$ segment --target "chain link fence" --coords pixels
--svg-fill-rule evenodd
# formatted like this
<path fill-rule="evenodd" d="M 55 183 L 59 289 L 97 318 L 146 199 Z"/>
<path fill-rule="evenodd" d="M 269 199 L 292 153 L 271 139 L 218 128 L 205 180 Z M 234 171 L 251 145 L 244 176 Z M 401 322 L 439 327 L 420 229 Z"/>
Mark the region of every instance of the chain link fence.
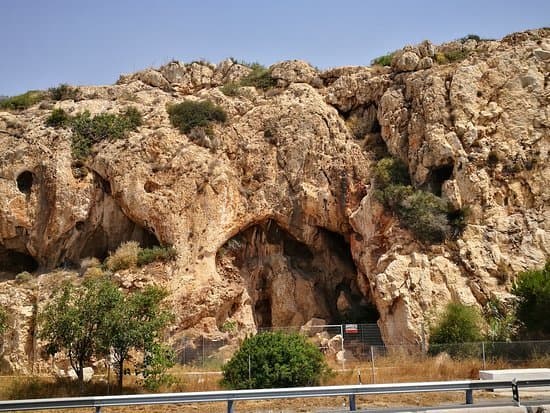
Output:
<path fill-rule="evenodd" d="M 473 372 L 482 369 L 516 367 L 550 367 L 550 341 L 490 342 L 448 344 L 428 346 L 424 343 L 409 345 L 384 345 L 377 324 L 343 324 L 341 325 L 317 325 L 298 327 L 283 327 L 260 329 L 260 332 L 269 331 L 298 332 L 307 336 L 326 356 L 336 368 L 344 370 L 357 368 L 358 364 L 367 367 L 374 383 L 377 370 L 403 370 L 416 364 L 418 369 L 425 369 L 420 364 L 433 361 L 435 368 L 441 370 L 445 368 L 458 368 L 459 364 L 470 366 L 470 376 L 474 376 Z M 230 337 L 216 340 L 202 337 L 196 338 L 182 338 L 175 347 L 178 363 L 206 371 L 219 371 L 221 367 L 238 349 L 240 343 L 238 339 Z M 433 372 L 425 371 L 427 378 Z"/>

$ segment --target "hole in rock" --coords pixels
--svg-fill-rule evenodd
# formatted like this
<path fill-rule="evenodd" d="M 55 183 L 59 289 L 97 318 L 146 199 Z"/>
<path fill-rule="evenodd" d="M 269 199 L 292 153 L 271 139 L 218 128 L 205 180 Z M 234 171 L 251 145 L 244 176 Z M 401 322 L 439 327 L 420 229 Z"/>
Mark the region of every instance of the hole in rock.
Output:
<path fill-rule="evenodd" d="M 442 186 L 445 181 L 451 178 L 453 174 L 454 164 L 453 163 L 445 165 L 432 169 L 430 176 L 430 187 L 432 192 L 437 196 L 441 196 L 442 192 Z"/>
<path fill-rule="evenodd" d="M 227 241 L 219 250 L 216 257 L 218 272 L 223 276 L 241 279 L 246 285 L 257 328 L 262 328 L 303 325 L 312 318 L 320 318 L 325 320 L 327 324 L 343 322 L 370 322 L 378 320 L 378 313 L 368 298 L 361 293 L 356 283 L 357 271 L 352 258 L 349 245 L 341 235 L 322 228 L 300 240 L 280 226 L 273 220 L 266 220 L 245 229 Z"/>
<path fill-rule="evenodd" d="M 0 273 L 2 279 L 10 279 L 19 273 L 24 271 L 33 272 L 37 270 L 39 266 L 37 261 L 30 255 L 26 252 L 21 252 L 6 248 L 0 244 Z"/>
<path fill-rule="evenodd" d="M 20 173 L 17 178 L 16 180 L 19 191 L 23 193 L 28 194 L 32 191 L 31 190 L 33 184 L 34 176 L 32 172 L 28 171 L 23 171 L 25 172 Z"/>

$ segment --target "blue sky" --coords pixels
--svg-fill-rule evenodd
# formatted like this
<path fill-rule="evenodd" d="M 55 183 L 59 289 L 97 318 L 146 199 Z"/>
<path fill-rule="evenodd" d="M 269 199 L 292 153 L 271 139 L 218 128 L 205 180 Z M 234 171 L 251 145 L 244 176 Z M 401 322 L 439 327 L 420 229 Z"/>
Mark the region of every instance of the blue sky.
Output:
<path fill-rule="evenodd" d="M 500 38 L 508 33 L 550 25 L 550 0 L 491 0 L 431 1 L 305 0 L 254 1 L 174 0 L 0 0 L 0 26 L 3 40 L 0 49 L 0 95 L 14 95 L 30 89 L 44 89 L 63 83 L 78 85 L 114 83 L 120 74 L 132 72 L 148 67 L 157 67 L 172 59 L 187 61 L 205 59 L 215 63 L 229 56 L 249 61 L 258 61 L 266 65 L 289 59 L 303 59 L 321 68 L 349 65 L 366 65 L 373 58 L 408 44 L 415 44 L 427 38 L 438 44 L 471 33 L 490 38 Z"/>

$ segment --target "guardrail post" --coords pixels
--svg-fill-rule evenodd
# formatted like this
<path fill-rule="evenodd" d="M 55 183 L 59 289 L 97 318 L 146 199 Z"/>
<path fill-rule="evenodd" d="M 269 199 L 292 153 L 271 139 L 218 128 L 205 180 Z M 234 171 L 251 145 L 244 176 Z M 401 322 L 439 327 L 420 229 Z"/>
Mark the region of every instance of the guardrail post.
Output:
<path fill-rule="evenodd" d="M 356 403 L 355 394 L 350 394 L 349 397 L 349 410 L 352 411 L 356 411 Z"/>
<path fill-rule="evenodd" d="M 95 412 L 97 413 L 101 413 L 101 406 L 96 406 L 95 408 Z"/>
<path fill-rule="evenodd" d="M 227 403 L 227 413 L 232 413 L 234 412 L 233 408 L 234 400 L 228 400 Z"/>
<path fill-rule="evenodd" d="M 473 404 L 474 402 L 473 395 L 473 391 L 472 389 L 468 389 L 467 391 L 466 389 L 466 404 Z"/>

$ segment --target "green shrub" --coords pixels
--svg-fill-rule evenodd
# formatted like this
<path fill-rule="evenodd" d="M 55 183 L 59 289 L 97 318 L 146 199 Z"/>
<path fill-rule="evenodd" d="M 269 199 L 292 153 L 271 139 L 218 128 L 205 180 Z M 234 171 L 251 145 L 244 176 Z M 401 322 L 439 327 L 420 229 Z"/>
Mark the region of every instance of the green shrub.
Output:
<path fill-rule="evenodd" d="M 530 338 L 546 338 L 550 337 L 550 317 L 548 317 L 548 310 L 550 307 L 550 260 L 548 260 L 543 269 L 527 271 L 519 274 L 512 288 L 512 293 L 518 297 L 517 317 L 523 325 L 522 334 Z"/>
<path fill-rule="evenodd" d="M 176 249 L 170 246 L 167 247 L 155 246 L 151 248 L 144 248 L 139 250 L 137 257 L 137 265 L 142 266 L 156 261 L 165 262 L 175 259 L 177 257 L 177 253 Z"/>
<path fill-rule="evenodd" d="M 72 154 L 75 159 L 84 159 L 90 155 L 92 145 L 105 139 L 120 139 L 126 136 L 129 131 L 136 130 L 142 123 L 142 115 L 136 108 L 130 107 L 118 115 L 109 113 L 103 113 L 92 117 L 89 111 L 83 112 L 71 117 L 61 109 L 55 109 L 46 121 L 46 126 L 59 127 L 70 127 L 72 130 Z"/>
<path fill-rule="evenodd" d="M 252 63 L 249 67 L 253 70 L 247 75 L 240 80 L 240 86 L 251 86 L 255 87 L 259 89 L 266 90 L 276 85 L 276 80 L 271 76 L 271 72 L 269 69 L 258 63 Z"/>
<path fill-rule="evenodd" d="M 398 159 L 390 158 L 382 158 L 375 166 L 373 170 L 373 182 L 376 198 L 395 213 L 402 224 L 406 227 L 420 240 L 432 243 L 442 242 L 447 238 L 458 235 L 465 229 L 468 213 L 468 209 L 453 210 L 443 199 L 430 192 L 414 188 L 410 184 L 407 166 Z"/>
<path fill-rule="evenodd" d="M 46 120 L 46 125 L 50 127 L 63 127 L 68 125 L 70 121 L 70 117 L 63 109 L 57 108 L 55 109 L 54 109 L 50 115 Z"/>
<path fill-rule="evenodd" d="M 220 87 L 221 92 L 226 96 L 235 97 L 240 95 L 240 87 L 241 87 L 239 83 L 231 82 L 229 82 Z"/>
<path fill-rule="evenodd" d="M 51 99 L 58 101 L 65 100 L 76 100 L 79 96 L 79 92 L 78 88 L 73 87 L 67 84 L 60 84 L 59 86 L 51 88 L 48 91 L 50 95 Z"/>
<path fill-rule="evenodd" d="M 410 185 L 410 180 L 407 165 L 403 163 L 400 159 L 388 157 L 378 161 L 375 166 L 373 172 L 374 184 L 377 189 L 383 189 L 391 185 Z"/>
<path fill-rule="evenodd" d="M 3 109 L 18 110 L 22 110 L 27 108 L 41 101 L 46 97 L 44 92 L 35 90 L 31 90 L 23 94 L 11 97 L 8 98 L 0 102 L 0 108 Z"/>
<path fill-rule="evenodd" d="M 391 66 L 391 63 L 394 56 L 395 52 L 393 52 L 382 56 L 380 56 L 371 60 L 371 65 L 386 66 Z"/>
<path fill-rule="evenodd" d="M 228 362 L 222 368 L 223 373 L 222 386 L 235 389 L 274 388 L 318 385 L 323 377 L 329 372 L 328 367 L 320 350 L 303 336 L 295 333 L 289 334 L 278 332 L 267 332 L 245 339 L 240 348 Z"/>
<path fill-rule="evenodd" d="M 432 327 L 430 337 L 430 354 L 436 354 L 444 351 L 453 357 L 471 357 L 479 354 L 480 350 L 479 345 L 474 344 L 483 340 L 482 329 L 483 321 L 479 312 L 476 308 L 459 303 L 452 302 L 447 305 L 445 310 L 434 327 Z"/>
<path fill-rule="evenodd" d="M 207 99 L 206 101 L 185 101 L 181 103 L 172 105 L 167 108 L 170 120 L 173 126 L 177 128 L 183 133 L 188 134 L 194 127 L 202 127 L 207 128 L 213 121 L 220 122 L 225 122 L 227 118 L 225 111 L 220 106 L 216 105 Z"/>
<path fill-rule="evenodd" d="M 447 236 L 451 234 L 451 228 L 449 224 L 447 215 L 448 211 L 447 203 L 444 200 L 429 192 L 420 190 L 416 190 L 404 198 L 396 205 L 395 209 L 401 221 L 414 233 L 416 237 L 424 241 L 437 243 L 444 241 Z"/>

